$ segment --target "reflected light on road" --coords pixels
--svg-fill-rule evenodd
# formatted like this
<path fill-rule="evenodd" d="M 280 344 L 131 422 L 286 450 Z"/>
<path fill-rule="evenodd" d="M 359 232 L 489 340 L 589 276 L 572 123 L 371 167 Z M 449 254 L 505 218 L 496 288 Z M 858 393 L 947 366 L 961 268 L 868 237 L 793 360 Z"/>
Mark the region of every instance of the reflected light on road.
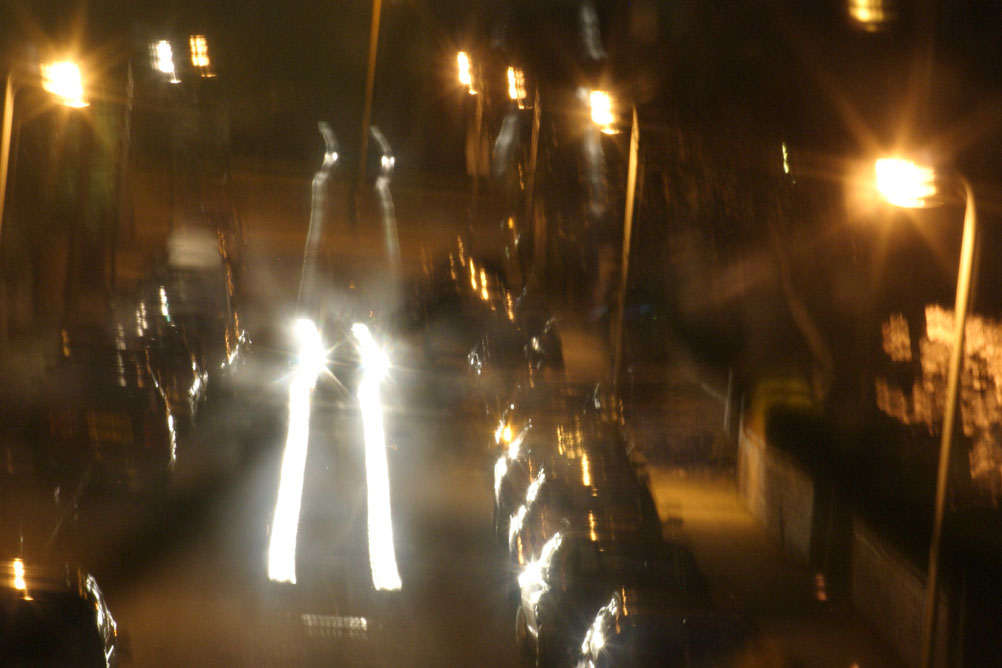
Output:
<path fill-rule="evenodd" d="M 282 463 L 280 482 L 272 524 L 268 554 L 268 575 L 271 580 L 296 584 L 296 547 L 309 433 L 311 395 L 318 375 L 325 366 L 325 354 L 319 332 L 313 322 L 307 319 L 301 319 L 296 322 L 294 331 L 297 343 L 297 363 L 289 388 L 289 421 Z"/>
<path fill-rule="evenodd" d="M 369 557 L 373 588 L 377 590 L 399 590 L 402 585 L 395 556 L 393 537 L 388 470 L 380 393 L 381 383 L 389 368 L 389 360 L 385 352 L 378 344 L 365 324 L 357 323 L 352 326 L 352 333 L 358 342 L 361 354 L 363 375 L 357 391 L 363 423 L 365 447 Z"/>

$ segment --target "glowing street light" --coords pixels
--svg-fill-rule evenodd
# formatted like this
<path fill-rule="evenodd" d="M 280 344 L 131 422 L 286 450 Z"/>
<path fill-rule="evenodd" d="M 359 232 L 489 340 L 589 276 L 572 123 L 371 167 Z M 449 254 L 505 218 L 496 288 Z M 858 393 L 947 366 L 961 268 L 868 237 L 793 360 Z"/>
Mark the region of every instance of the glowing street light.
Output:
<path fill-rule="evenodd" d="M 82 108 L 89 105 L 84 98 L 83 84 L 79 66 L 71 61 L 66 60 L 43 64 L 39 67 L 42 88 L 57 98 L 61 105 L 74 108 Z M 2 228 L 7 179 L 10 160 L 10 149 L 14 117 L 14 98 L 19 88 L 19 82 L 26 77 L 24 64 L 12 68 L 7 72 L 4 90 L 2 118 L 0 122 L 0 233 Z M 7 332 L 0 332 L 0 339 L 4 338 Z"/>
<path fill-rule="evenodd" d="M 459 51 L 457 55 L 458 79 L 460 84 L 467 87 L 470 94 L 475 96 L 476 92 L 473 86 L 472 67 L 469 55 L 464 51 Z"/>
<path fill-rule="evenodd" d="M 883 198 L 893 205 L 904 208 L 925 208 L 928 204 L 928 200 L 936 195 L 935 174 L 932 168 L 918 165 L 912 161 L 900 158 L 880 158 L 875 163 L 876 187 Z"/>
<path fill-rule="evenodd" d="M 524 73 L 520 68 L 509 66 L 507 69 L 508 93 L 509 98 L 517 103 L 519 108 L 524 108 L 524 101 L 527 96 L 525 88 L 525 78 Z"/>
<path fill-rule="evenodd" d="M 71 61 L 58 61 L 50 63 L 42 64 L 40 68 L 42 79 L 42 88 L 56 97 L 62 105 L 75 108 L 82 108 L 90 105 L 84 98 L 82 78 L 79 66 Z"/>
<path fill-rule="evenodd" d="M 974 251 L 977 228 L 975 201 L 972 188 L 964 176 L 958 176 L 965 205 L 964 225 L 956 291 L 953 342 L 949 363 L 945 404 L 938 465 L 935 505 L 929 556 L 922 631 L 921 668 L 930 668 L 933 662 L 938 608 L 938 572 L 944 510 L 948 482 L 949 464 L 958 400 L 959 379 L 963 357 L 965 328 L 970 297 Z M 920 208 L 936 204 L 929 199 L 937 194 L 934 170 L 899 158 L 885 158 L 875 162 L 876 189 L 890 203 L 903 208 Z"/>
<path fill-rule="evenodd" d="M 613 109 L 613 101 L 611 97 L 607 92 L 596 90 L 592 90 L 589 94 L 589 103 L 592 122 L 599 127 L 604 134 L 617 134 L 618 130 L 614 126 L 615 120 L 615 115 Z"/>

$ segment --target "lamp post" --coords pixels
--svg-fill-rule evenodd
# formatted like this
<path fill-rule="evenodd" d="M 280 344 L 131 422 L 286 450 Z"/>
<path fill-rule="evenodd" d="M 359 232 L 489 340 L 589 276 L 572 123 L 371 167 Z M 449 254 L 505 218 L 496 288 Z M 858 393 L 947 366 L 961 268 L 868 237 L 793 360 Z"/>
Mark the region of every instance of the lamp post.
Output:
<path fill-rule="evenodd" d="M 938 608 L 938 575 L 944 511 L 949 480 L 949 466 L 959 393 L 959 380 L 962 369 L 965 329 L 971 289 L 974 252 L 977 230 L 975 199 L 971 185 L 963 176 L 958 175 L 961 194 L 965 203 L 964 226 L 957 280 L 953 339 L 948 371 L 946 395 L 938 464 L 935 503 L 928 567 L 921 641 L 921 668 L 929 668 L 933 665 Z M 876 162 L 877 189 L 885 199 L 896 206 L 907 208 L 923 208 L 936 193 L 933 169 L 918 166 L 909 161 L 893 158 L 885 158 Z"/>
<path fill-rule="evenodd" d="M 460 50 L 457 54 L 457 76 L 459 83 L 467 88 L 468 94 L 475 97 L 474 121 L 473 152 L 472 160 L 473 182 L 469 220 L 470 243 L 473 243 L 474 224 L 478 215 L 481 163 L 481 146 L 483 130 L 484 92 L 481 90 L 483 81 L 482 66 L 478 61 L 475 65 L 469 54 Z"/>
<path fill-rule="evenodd" d="M 638 117 L 635 105 L 631 105 L 631 127 L 626 188 L 619 286 L 617 293 L 616 307 L 617 311 L 614 323 L 612 344 L 613 350 L 612 388 L 614 397 L 618 393 L 622 359 L 622 345 L 625 315 L 625 306 L 635 202 L 639 144 L 639 128 Z M 588 96 L 592 121 L 603 134 L 612 135 L 617 133 L 613 99 L 604 91 L 591 91 Z"/>
<path fill-rule="evenodd" d="M 0 127 L 0 245 L 2 245 L 2 235 L 14 116 L 14 98 L 23 79 L 27 77 L 27 67 L 16 64 L 9 69 L 5 78 L 2 123 Z M 40 84 L 43 89 L 51 94 L 64 106 L 76 108 L 87 107 L 88 103 L 84 98 L 82 79 L 79 66 L 71 61 L 59 61 L 40 65 L 39 70 L 41 77 Z M 7 337 L 7 301 L 4 294 L 0 294 L 0 354 L 5 351 Z M 5 291 L 4 279 L 0 273 L 0 291 Z"/>
<path fill-rule="evenodd" d="M 52 62 L 40 65 L 41 87 L 52 95 L 64 106 L 79 108 L 88 106 L 88 102 L 84 99 L 81 73 L 78 65 L 70 61 Z M 5 79 L 2 125 L 0 132 L 0 236 L 2 236 L 3 215 L 5 204 L 6 187 L 9 167 L 14 105 L 14 97 L 19 89 L 18 85 L 25 69 L 19 66 L 13 66 L 8 72 Z"/>

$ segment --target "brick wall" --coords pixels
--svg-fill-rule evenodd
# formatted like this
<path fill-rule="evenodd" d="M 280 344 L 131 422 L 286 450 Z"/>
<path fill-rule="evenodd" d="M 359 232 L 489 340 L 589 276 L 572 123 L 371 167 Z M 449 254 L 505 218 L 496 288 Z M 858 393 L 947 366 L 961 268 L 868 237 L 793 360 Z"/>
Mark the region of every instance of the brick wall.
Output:
<path fill-rule="evenodd" d="M 767 445 L 762 437 L 749 427 L 745 426 L 740 430 L 737 473 L 738 490 L 743 502 L 752 514 L 768 532 L 780 542 L 783 547 L 804 562 L 808 561 L 810 553 L 815 489 L 808 472 L 783 453 Z"/>
<path fill-rule="evenodd" d="M 893 548 L 858 518 L 854 518 L 853 527 L 851 586 L 853 606 L 885 642 L 889 644 L 910 666 L 917 667 L 920 662 L 921 630 L 924 613 L 925 571 L 918 568 Z M 947 641 L 948 617 L 946 596 L 940 596 L 937 621 L 936 666 L 947 666 L 948 646 Z"/>

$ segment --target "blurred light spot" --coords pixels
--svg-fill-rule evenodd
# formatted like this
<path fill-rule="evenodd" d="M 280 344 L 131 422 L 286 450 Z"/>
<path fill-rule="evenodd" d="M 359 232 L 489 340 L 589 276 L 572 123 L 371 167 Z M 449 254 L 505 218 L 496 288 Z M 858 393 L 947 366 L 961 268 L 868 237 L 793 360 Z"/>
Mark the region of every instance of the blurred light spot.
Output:
<path fill-rule="evenodd" d="M 158 71 L 169 76 L 169 83 L 180 83 L 176 75 L 171 43 L 166 40 L 160 40 L 150 44 L 151 63 L 153 68 Z"/>
<path fill-rule="evenodd" d="M 787 145 L 784 141 L 781 146 L 782 152 L 783 166 L 783 170 L 785 174 L 790 174 L 789 158 Z"/>
<path fill-rule="evenodd" d="M 63 105 L 78 108 L 87 107 L 88 103 L 83 99 L 83 88 L 81 72 L 78 65 L 70 61 L 60 61 L 41 65 L 42 88 L 58 98 Z"/>
<path fill-rule="evenodd" d="M 591 118 L 594 124 L 600 127 L 602 132 L 608 134 L 616 134 L 617 130 L 612 126 L 615 122 L 615 116 L 613 112 L 613 104 L 612 99 L 608 93 L 603 91 L 593 90 L 589 92 L 589 102 L 591 113 Z"/>
<path fill-rule="evenodd" d="M 603 48 L 601 38 L 599 18 L 593 5 L 589 2 L 584 2 L 581 7 L 579 18 L 581 34 L 581 42 L 588 57 L 596 61 L 603 60 L 606 55 Z"/>
<path fill-rule="evenodd" d="M 204 35 L 192 35 L 189 39 L 190 52 L 192 65 L 198 68 L 205 68 L 209 67 L 210 63 L 207 40 Z"/>
<path fill-rule="evenodd" d="M 268 573 L 271 580 L 296 584 L 296 547 L 303 483 L 308 446 L 312 391 L 318 374 L 323 364 L 318 358 L 318 347 L 322 356 L 322 345 L 318 344 L 320 336 L 313 321 L 301 319 L 295 323 L 294 333 L 297 341 L 297 362 L 289 388 L 289 419 L 281 470 L 280 481 L 272 523 L 268 554 Z"/>
<path fill-rule="evenodd" d="M 15 558 L 13 561 L 13 575 L 14 573 L 13 585 L 15 589 L 22 591 L 26 591 L 26 583 L 24 578 L 25 572 L 23 561 L 19 558 Z"/>
<path fill-rule="evenodd" d="M 848 0 L 848 14 L 857 24 L 862 29 L 869 32 L 876 32 L 881 30 L 894 19 L 894 13 L 885 0 Z"/>
<path fill-rule="evenodd" d="M 582 485 L 589 487 L 592 485 L 592 479 L 590 469 L 590 463 L 588 455 L 586 453 L 582 453 L 580 461 L 581 465 L 582 481 Z"/>
<path fill-rule="evenodd" d="M 524 108 L 524 101 L 526 97 L 524 72 L 519 68 L 510 66 L 507 68 L 508 90 L 508 95 L 510 99 L 518 103 L 519 108 Z"/>
<path fill-rule="evenodd" d="M 593 511 L 589 511 L 588 516 L 589 532 L 589 536 L 592 541 L 597 541 L 598 539 L 596 528 L 596 519 Z"/>
<path fill-rule="evenodd" d="M 472 64 L 469 55 L 463 51 L 457 53 L 458 78 L 461 85 L 466 86 L 470 95 L 476 95 L 477 91 L 474 89 L 472 70 Z"/>
<path fill-rule="evenodd" d="M 959 416 L 964 435 L 972 441 L 968 453 L 972 487 L 989 503 L 997 503 L 1002 497 L 1002 445 L 998 436 L 1002 431 L 1002 322 L 978 316 L 969 316 L 966 323 L 963 366 L 958 400 Z M 875 398 L 877 406 L 882 412 L 906 425 L 924 425 L 931 434 L 940 428 L 945 404 L 947 372 L 953 341 L 954 312 L 931 303 L 925 310 L 925 332 L 918 342 L 919 360 L 914 378 L 875 378 Z M 907 323 L 900 314 L 894 314 L 882 326 L 885 333 L 885 351 L 895 362 L 904 357 L 903 344 L 894 339 L 902 336 Z"/>
<path fill-rule="evenodd" d="M 508 459 L 506 455 L 502 455 L 497 460 L 494 467 L 494 484 L 495 498 L 499 500 L 501 484 L 508 471 Z"/>
<path fill-rule="evenodd" d="M 389 479 L 380 393 L 381 382 L 389 370 L 389 360 L 384 350 L 378 345 L 365 324 L 355 323 L 352 327 L 352 332 L 359 344 L 362 360 L 363 376 L 359 384 L 357 394 L 362 414 L 365 446 L 369 556 L 373 588 L 379 590 L 399 590 L 402 585 L 395 556 L 390 499 Z"/>
<path fill-rule="evenodd" d="M 321 614 L 301 614 L 301 620 L 308 637 L 335 638 L 360 639 L 366 637 L 369 630 L 369 623 L 365 617 L 353 616 L 344 616 Z"/>
<path fill-rule="evenodd" d="M 935 175 L 933 168 L 921 166 L 912 161 L 896 158 L 883 158 L 876 161 L 875 169 L 877 190 L 891 204 L 905 208 L 923 208 L 926 204 L 926 200 L 936 194 Z"/>
<path fill-rule="evenodd" d="M 890 319 L 882 324 L 883 351 L 895 362 L 908 362 L 912 360 L 910 335 L 907 321 L 901 313 L 891 314 Z"/>
<path fill-rule="evenodd" d="M 823 602 L 827 600 L 826 585 L 826 580 L 824 574 L 818 572 L 815 576 L 815 589 L 816 587 L 815 595 L 817 600 Z"/>

